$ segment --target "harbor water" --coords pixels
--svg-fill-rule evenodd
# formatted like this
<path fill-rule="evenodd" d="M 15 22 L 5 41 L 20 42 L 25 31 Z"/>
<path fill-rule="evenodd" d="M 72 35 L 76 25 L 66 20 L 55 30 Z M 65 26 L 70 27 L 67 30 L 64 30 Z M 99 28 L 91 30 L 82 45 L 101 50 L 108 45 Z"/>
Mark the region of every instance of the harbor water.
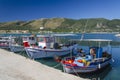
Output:
<path fill-rule="evenodd" d="M 108 33 L 108 34 L 106 33 L 102 34 L 104 33 L 98 34 L 99 33 L 95 33 L 91 34 L 85 34 L 83 38 L 86 39 L 96 38 L 97 39 L 110 39 L 114 41 L 114 42 L 116 42 L 111 44 L 112 48 L 111 46 L 111 51 L 113 59 L 112 60 L 111 65 L 107 66 L 101 70 L 93 73 L 81 74 L 74 74 L 72 75 L 79 76 L 84 78 L 88 78 L 92 80 L 120 80 L 120 75 L 119 77 L 120 71 L 120 43 L 119 45 L 120 41 L 120 38 L 115 37 L 115 34 Z M 54 60 L 53 58 L 49 58 L 45 59 L 38 59 L 34 61 L 36 61 L 46 65 L 60 70 L 63 71 L 62 65 Z M 77 34 L 76 36 L 71 36 L 67 38 L 73 39 L 76 39 L 81 38 L 81 34 Z M 22 52 L 17 53 L 15 54 L 19 54 L 23 56 L 27 57 L 26 53 L 24 51 Z M 81 45 L 80 45 L 81 47 L 83 46 Z M 3 35 L 2 33 L 1 35 Z M 7 35 L 8 37 L 8 34 Z"/>

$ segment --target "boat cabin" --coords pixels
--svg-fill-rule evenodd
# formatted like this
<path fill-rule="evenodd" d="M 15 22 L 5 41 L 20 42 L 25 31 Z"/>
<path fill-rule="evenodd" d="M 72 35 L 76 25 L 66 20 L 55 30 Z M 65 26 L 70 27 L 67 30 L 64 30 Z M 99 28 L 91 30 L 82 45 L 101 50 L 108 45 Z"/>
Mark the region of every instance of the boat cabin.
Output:
<path fill-rule="evenodd" d="M 23 36 L 22 38 L 24 47 L 30 47 L 31 45 L 35 45 L 36 43 L 36 39 L 34 35 L 30 35 L 32 36 Z"/>
<path fill-rule="evenodd" d="M 8 36 L 10 37 L 0 37 L 0 47 L 4 47 L 3 48 L 5 47 L 6 48 L 14 44 L 16 44 L 15 38 L 17 37 Z"/>
<path fill-rule="evenodd" d="M 9 37 L 0 37 L 0 47 L 3 48 L 6 46 L 8 47 L 9 45 L 9 41 L 10 43 Z"/>
<path fill-rule="evenodd" d="M 54 36 L 46 35 L 37 35 L 37 39 L 38 45 L 39 47 L 44 49 L 47 48 L 53 48 L 53 46 L 55 42 L 55 37 Z"/>

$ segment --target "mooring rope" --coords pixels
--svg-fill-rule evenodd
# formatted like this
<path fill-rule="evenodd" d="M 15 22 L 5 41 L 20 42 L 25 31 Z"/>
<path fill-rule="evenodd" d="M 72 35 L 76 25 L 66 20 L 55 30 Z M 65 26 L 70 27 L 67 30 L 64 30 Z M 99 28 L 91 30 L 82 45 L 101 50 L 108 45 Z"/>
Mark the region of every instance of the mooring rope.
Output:
<path fill-rule="evenodd" d="M 54 66 L 53 67 L 53 68 L 57 67 L 62 63 L 60 63 Z"/>
<path fill-rule="evenodd" d="M 80 77 L 78 73 L 75 71 L 74 67 L 72 67 L 73 70 L 75 74 L 79 77 Z"/>

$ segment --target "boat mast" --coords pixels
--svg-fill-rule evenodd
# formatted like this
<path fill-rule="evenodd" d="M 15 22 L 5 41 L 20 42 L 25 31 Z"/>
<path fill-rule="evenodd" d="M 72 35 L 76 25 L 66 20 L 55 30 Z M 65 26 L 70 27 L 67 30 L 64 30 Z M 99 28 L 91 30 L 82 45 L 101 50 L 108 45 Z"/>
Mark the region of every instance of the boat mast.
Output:
<path fill-rule="evenodd" d="M 101 42 L 99 42 L 98 45 L 99 49 L 98 47 L 98 58 L 100 58 L 100 50 Z M 100 70 L 101 66 L 100 63 L 99 63 L 98 67 Z"/>
<path fill-rule="evenodd" d="M 81 39 L 79 40 L 83 40 L 85 32 L 86 32 L 86 28 L 88 23 L 88 18 L 85 25 L 85 27 L 81 36 Z"/>

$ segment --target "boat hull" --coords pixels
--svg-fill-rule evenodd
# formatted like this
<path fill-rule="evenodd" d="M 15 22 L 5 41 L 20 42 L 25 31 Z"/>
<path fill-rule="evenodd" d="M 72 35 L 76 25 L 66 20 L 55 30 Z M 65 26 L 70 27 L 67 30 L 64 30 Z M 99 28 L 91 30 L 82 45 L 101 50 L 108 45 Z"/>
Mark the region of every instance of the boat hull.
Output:
<path fill-rule="evenodd" d="M 7 49 L 9 48 L 9 45 L 0 45 L 0 48 Z"/>
<path fill-rule="evenodd" d="M 68 54 L 72 52 L 75 47 L 78 47 L 78 45 L 77 44 L 67 47 L 63 47 L 60 49 L 47 49 L 46 47 L 46 49 L 35 47 L 25 47 L 25 50 L 29 58 L 30 57 L 31 59 L 44 58 L 51 58 L 57 56 L 63 56 Z"/>
<path fill-rule="evenodd" d="M 23 46 L 19 46 L 13 45 L 9 47 L 10 49 L 10 51 L 15 52 L 19 52 L 24 51 L 24 47 Z"/>
<path fill-rule="evenodd" d="M 70 49 L 60 49 L 62 50 L 58 49 L 43 49 L 37 48 L 39 49 L 31 48 L 25 48 L 26 52 L 29 57 L 33 59 L 40 58 L 44 58 L 48 57 L 46 58 L 58 56 L 62 56 L 66 55 L 70 53 Z"/>
<path fill-rule="evenodd" d="M 64 72 L 69 73 L 87 73 L 94 72 L 101 69 L 110 64 L 111 60 L 111 58 L 108 59 L 104 61 L 105 62 L 100 63 L 100 67 L 99 68 L 99 64 L 95 65 L 93 65 L 86 67 L 79 67 L 81 66 L 77 67 L 79 66 L 73 67 L 71 67 L 64 64 L 63 65 L 62 63 Z"/>

